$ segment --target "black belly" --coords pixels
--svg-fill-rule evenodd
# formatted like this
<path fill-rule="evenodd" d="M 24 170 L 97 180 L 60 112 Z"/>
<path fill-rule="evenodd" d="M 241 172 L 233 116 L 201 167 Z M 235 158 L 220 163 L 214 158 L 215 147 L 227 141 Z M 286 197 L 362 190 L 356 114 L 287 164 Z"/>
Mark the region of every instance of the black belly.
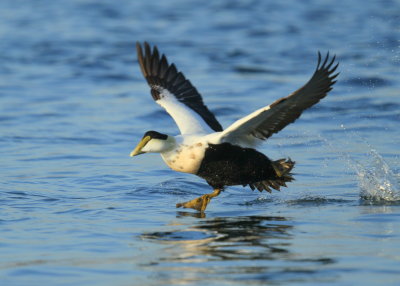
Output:
<path fill-rule="evenodd" d="M 272 166 L 271 161 L 268 157 L 254 149 L 248 148 L 244 148 L 227 143 L 223 143 L 221 144 L 209 144 L 209 147 L 205 150 L 205 155 L 198 171 L 197 175 L 203 178 L 214 188 L 223 188 L 224 186 L 239 185 L 245 185 L 266 180 L 277 179 L 276 174 Z"/>

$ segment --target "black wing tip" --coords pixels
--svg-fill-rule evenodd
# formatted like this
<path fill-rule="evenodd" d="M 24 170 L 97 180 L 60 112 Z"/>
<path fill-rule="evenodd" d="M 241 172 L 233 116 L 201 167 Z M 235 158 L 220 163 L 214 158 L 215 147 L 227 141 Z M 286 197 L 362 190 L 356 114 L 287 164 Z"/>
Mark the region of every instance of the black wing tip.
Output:
<path fill-rule="evenodd" d="M 183 73 L 179 71 L 174 63 L 169 64 L 165 54 L 160 54 L 156 45 L 154 45 L 152 49 L 151 46 L 146 40 L 143 45 L 139 42 L 136 43 L 138 55 L 138 61 L 143 74 L 150 87 L 158 86 L 166 89 L 175 95 L 179 100 L 184 101 L 185 95 L 181 94 L 183 87 L 186 87 L 184 91 L 188 91 L 188 86 L 190 86 L 194 95 L 199 97 L 201 102 L 203 101 L 197 91 Z"/>
<path fill-rule="evenodd" d="M 322 60 L 322 56 L 320 51 L 318 51 L 317 54 L 318 55 L 317 70 L 326 70 L 330 73 L 334 72 L 339 65 L 339 62 L 336 61 L 336 54 L 333 54 L 333 56 L 331 56 L 329 51 L 327 51 L 326 56 L 325 55 L 323 62 Z M 335 62 L 336 62 L 336 64 L 332 69 L 332 67 Z M 322 61 L 322 65 L 321 63 Z"/>
<path fill-rule="evenodd" d="M 330 81 L 330 86 L 331 86 L 336 83 L 336 79 L 334 82 L 334 80 L 340 73 L 341 72 L 334 73 L 337 69 L 339 67 L 339 63 L 336 58 L 336 54 L 333 54 L 333 56 L 330 56 L 330 52 L 328 50 L 323 60 L 322 59 L 321 53 L 322 52 L 318 51 L 318 61 L 315 73 L 321 73 L 326 74 L 326 78 Z"/>
<path fill-rule="evenodd" d="M 136 48 L 138 56 L 138 57 L 143 58 L 145 58 L 148 54 L 145 52 L 151 51 L 151 48 L 148 42 L 146 41 L 143 42 L 143 45 L 140 41 L 136 41 Z M 144 54 L 143 52 L 144 50 Z"/>
<path fill-rule="evenodd" d="M 138 61 L 141 71 L 146 80 L 150 86 L 157 84 L 159 81 L 159 77 L 158 75 L 160 70 L 160 66 L 164 64 L 167 65 L 169 64 L 160 60 L 160 58 L 157 46 L 155 45 L 152 47 L 147 41 L 141 42 L 137 41 L 136 46 Z"/>
<path fill-rule="evenodd" d="M 158 53 L 158 49 L 157 45 L 150 46 L 152 45 L 148 43 L 150 42 L 145 41 L 141 42 L 140 41 L 136 41 L 136 47 L 137 51 L 146 51 L 150 52 L 147 54 L 150 56 L 154 54 L 154 53 Z"/>

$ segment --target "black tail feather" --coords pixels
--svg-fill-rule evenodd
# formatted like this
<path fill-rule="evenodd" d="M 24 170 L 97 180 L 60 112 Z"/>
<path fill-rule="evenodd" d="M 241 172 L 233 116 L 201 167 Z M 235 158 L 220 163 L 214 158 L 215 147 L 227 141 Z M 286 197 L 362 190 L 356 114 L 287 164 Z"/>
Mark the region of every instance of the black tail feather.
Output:
<path fill-rule="evenodd" d="M 280 160 L 272 161 L 272 165 L 276 173 L 276 179 L 271 179 L 253 183 L 249 185 L 252 190 L 256 189 L 261 192 L 264 190 L 271 193 L 271 188 L 280 191 L 280 187 L 287 187 L 286 182 L 290 182 L 294 180 L 293 175 L 291 171 L 296 163 L 290 159 L 278 159 Z"/>

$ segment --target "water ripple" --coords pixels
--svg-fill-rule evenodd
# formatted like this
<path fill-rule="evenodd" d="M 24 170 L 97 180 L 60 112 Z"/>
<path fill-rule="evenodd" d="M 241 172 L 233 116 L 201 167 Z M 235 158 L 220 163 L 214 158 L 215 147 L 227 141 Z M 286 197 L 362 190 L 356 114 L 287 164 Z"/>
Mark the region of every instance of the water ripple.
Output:
<path fill-rule="evenodd" d="M 399 92 L 398 1 L 308 1 L 306 5 L 300 1 L 199 1 L 142 1 L 49 0 L 27 1 L 1 0 L 0 5 L 0 131 L 1 214 L 0 273 L 2 285 L 248 285 L 298 285 L 356 285 L 360 284 L 391 285 L 398 280 L 399 222 Z M 152 155 L 129 158 L 129 152 L 145 131 L 153 129 L 170 133 L 178 133 L 174 122 L 152 99 L 137 63 L 135 42 L 145 40 L 157 45 L 199 90 L 205 103 L 225 127 L 247 114 L 301 87 L 310 77 L 317 61 L 316 51 L 335 53 L 340 63 L 340 76 L 332 91 L 319 104 L 305 112 L 299 120 L 268 140 L 260 149 L 271 158 L 290 157 L 297 162 L 295 181 L 279 193 L 266 194 L 239 187 L 228 188 L 210 203 L 206 213 L 176 209 L 175 204 L 212 191 L 205 181 L 194 176 L 170 171 L 159 156 Z"/>

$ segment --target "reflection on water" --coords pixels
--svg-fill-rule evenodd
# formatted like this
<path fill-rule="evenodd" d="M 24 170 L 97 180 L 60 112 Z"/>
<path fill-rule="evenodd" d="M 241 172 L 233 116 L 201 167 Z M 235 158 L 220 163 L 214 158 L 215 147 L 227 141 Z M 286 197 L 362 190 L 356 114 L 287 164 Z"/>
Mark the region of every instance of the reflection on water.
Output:
<path fill-rule="evenodd" d="M 241 217 L 217 217 L 198 221 L 193 225 L 174 225 L 175 230 L 148 233 L 141 235 L 144 239 L 164 245 L 163 251 L 148 264 L 142 267 L 159 267 L 158 271 L 162 273 L 163 283 L 182 284 L 199 281 L 203 283 L 208 280 L 218 280 L 227 282 L 252 281 L 259 283 L 267 281 L 281 282 L 290 281 L 296 276 L 296 281 L 306 281 L 312 273 L 314 282 L 318 267 L 334 263 L 333 259 L 326 257 L 318 257 L 314 258 L 302 257 L 293 252 L 292 242 L 294 226 L 293 222 L 284 217 L 258 216 L 243 216 Z M 178 218 L 186 215 L 182 212 L 178 212 Z"/>

